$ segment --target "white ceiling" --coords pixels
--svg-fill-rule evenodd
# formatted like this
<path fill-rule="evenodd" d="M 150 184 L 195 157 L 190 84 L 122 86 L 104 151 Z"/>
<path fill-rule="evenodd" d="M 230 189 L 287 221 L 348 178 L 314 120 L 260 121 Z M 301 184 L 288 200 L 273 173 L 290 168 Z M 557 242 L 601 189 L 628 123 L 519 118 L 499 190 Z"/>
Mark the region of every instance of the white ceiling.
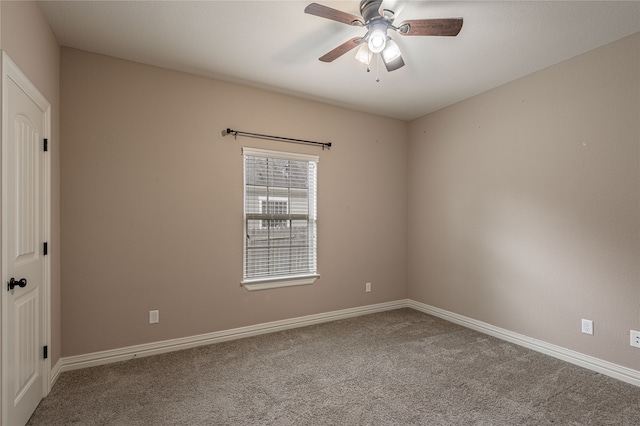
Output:
<path fill-rule="evenodd" d="M 61 45 L 104 54 L 139 62 L 258 87 L 403 120 L 413 119 L 639 31 L 640 27 L 640 1 L 603 1 L 449 1 L 385 0 L 383 6 L 397 11 L 396 25 L 407 19 L 464 17 L 464 25 L 458 37 L 403 37 L 391 34 L 401 48 L 406 66 L 390 73 L 380 66 L 380 82 L 376 82 L 375 65 L 369 74 L 365 66 L 354 59 L 355 49 L 329 64 L 316 59 L 351 38 L 364 35 L 365 30 L 303 13 L 309 1 L 42 1 L 40 5 Z M 359 16 L 359 1 L 322 1 L 316 2 Z"/>

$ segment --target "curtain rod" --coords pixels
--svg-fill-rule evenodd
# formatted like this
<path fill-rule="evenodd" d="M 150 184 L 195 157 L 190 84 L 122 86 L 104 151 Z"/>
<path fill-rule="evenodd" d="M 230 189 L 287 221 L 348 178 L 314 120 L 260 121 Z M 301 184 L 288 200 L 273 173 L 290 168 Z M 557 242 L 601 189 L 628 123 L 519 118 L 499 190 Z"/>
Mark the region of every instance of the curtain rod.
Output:
<path fill-rule="evenodd" d="M 288 138 L 254 133 L 245 132 L 234 130 L 228 128 L 221 131 L 223 137 L 227 135 L 233 135 L 235 139 L 238 136 L 243 136 L 261 139 L 293 143 L 312 145 L 317 145 L 322 146 L 323 151 L 325 148 L 330 149 L 333 144 L 330 142 L 325 143 L 323 142 L 317 142 L 299 139 Z"/>

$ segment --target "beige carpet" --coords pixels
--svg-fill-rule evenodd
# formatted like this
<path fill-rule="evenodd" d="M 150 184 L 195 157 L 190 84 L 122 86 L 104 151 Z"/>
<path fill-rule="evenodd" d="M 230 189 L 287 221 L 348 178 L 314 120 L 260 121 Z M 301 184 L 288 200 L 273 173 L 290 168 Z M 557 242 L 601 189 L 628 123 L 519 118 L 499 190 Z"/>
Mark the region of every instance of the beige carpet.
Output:
<path fill-rule="evenodd" d="M 145 358 L 64 373 L 31 418 L 29 425 L 549 425 L 640 425 L 640 388 L 616 380 L 410 309 L 391 311 Z"/>

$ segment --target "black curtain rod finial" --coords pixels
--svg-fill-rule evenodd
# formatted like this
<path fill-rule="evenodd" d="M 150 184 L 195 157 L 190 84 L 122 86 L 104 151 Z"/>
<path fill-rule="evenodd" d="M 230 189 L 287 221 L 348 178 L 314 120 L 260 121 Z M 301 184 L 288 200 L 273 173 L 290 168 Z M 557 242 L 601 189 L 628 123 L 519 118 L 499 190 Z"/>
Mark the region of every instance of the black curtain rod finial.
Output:
<path fill-rule="evenodd" d="M 223 137 L 230 134 L 233 134 L 235 140 L 236 137 L 237 139 L 238 132 L 233 130 L 229 128 L 225 129 L 223 129 L 222 132 L 221 131 Z"/>

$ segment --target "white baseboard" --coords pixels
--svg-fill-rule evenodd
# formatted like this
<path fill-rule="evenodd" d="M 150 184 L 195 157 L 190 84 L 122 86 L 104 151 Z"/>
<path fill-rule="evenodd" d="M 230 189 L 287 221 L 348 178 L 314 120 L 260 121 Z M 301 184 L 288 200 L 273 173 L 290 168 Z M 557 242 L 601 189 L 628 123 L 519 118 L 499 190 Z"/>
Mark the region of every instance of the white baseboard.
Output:
<path fill-rule="evenodd" d="M 359 307 L 271 322 L 182 338 L 144 344 L 74 356 L 61 358 L 54 368 L 51 375 L 55 379 L 63 372 L 142 357 L 175 351 L 274 332 L 326 322 L 379 312 L 408 307 L 408 300 L 402 300 Z"/>
<path fill-rule="evenodd" d="M 57 363 L 55 364 L 51 370 L 50 375 L 50 389 L 52 388 L 59 377 L 62 371 L 61 372 L 62 359 L 59 359 Z"/>
<path fill-rule="evenodd" d="M 408 300 L 408 307 L 412 308 L 463 326 L 498 338 L 533 350 L 617 379 L 640 387 L 640 371 L 638 371 L 558 346 L 504 329 L 464 316 L 412 300 Z"/>
<path fill-rule="evenodd" d="M 395 309 L 411 308 L 498 338 L 600 373 L 640 387 L 640 371 L 635 370 L 507 330 L 464 316 L 409 299 L 395 301 L 341 310 L 277 321 L 187 337 L 68 357 L 61 358 L 52 369 L 50 377 L 52 386 L 62 372 L 175 351 L 269 333 Z"/>

